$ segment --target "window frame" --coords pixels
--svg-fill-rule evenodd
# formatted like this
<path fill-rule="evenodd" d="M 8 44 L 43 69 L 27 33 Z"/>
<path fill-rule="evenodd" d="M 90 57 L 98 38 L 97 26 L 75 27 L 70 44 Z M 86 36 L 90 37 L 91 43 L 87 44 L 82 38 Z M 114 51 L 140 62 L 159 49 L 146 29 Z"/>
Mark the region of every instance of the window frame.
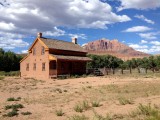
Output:
<path fill-rule="evenodd" d="M 33 56 L 36 55 L 36 48 L 34 46 L 33 51 Z"/>
<path fill-rule="evenodd" d="M 42 65 L 42 71 L 45 71 L 45 62 L 43 62 Z"/>
<path fill-rule="evenodd" d="M 26 66 L 26 71 L 29 71 L 29 63 L 27 63 Z"/>
<path fill-rule="evenodd" d="M 36 63 L 33 63 L 33 70 L 36 71 Z"/>
<path fill-rule="evenodd" d="M 44 55 L 45 53 L 45 47 L 43 45 L 41 48 L 41 55 Z"/>

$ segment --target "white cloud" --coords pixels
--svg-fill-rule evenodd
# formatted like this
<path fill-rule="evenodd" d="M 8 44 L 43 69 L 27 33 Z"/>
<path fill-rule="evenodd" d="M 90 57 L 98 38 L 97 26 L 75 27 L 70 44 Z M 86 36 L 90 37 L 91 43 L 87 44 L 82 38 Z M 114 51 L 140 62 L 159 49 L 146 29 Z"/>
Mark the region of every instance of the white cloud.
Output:
<path fill-rule="evenodd" d="M 130 44 L 129 47 L 131 47 L 135 49 L 145 49 L 149 47 L 146 45 L 133 44 L 132 44 Z"/>
<path fill-rule="evenodd" d="M 24 54 L 28 53 L 28 50 L 23 50 L 20 52 Z"/>
<path fill-rule="evenodd" d="M 88 2 L 83 0 L 66 0 L 62 2 L 59 2 L 59 0 L 55 0 L 43 1 L 40 2 L 36 0 L 35 1 L 31 0 L 8 0 L 9 6 L 5 7 L 1 7 L 0 12 L 1 13 L 0 16 L 2 20 L 6 20 L 12 22 L 18 28 L 24 28 L 27 30 L 36 28 L 39 31 L 52 31 L 52 28 L 55 26 L 77 27 L 80 28 L 101 28 L 105 29 L 107 24 L 112 24 L 118 22 L 124 22 L 132 20 L 126 15 L 118 15 L 112 11 L 112 7 L 107 3 L 104 3 L 99 0 L 88 0 Z"/>
<path fill-rule="evenodd" d="M 139 43 L 144 44 L 149 42 L 145 40 L 141 40 L 141 42 Z"/>
<path fill-rule="evenodd" d="M 84 34 L 67 34 L 72 38 L 76 38 L 87 39 L 87 36 Z"/>
<path fill-rule="evenodd" d="M 152 44 L 160 47 L 160 42 L 158 41 L 151 41 L 150 43 Z"/>
<path fill-rule="evenodd" d="M 145 16 L 141 15 L 135 15 L 135 17 L 140 19 L 146 22 L 151 24 L 155 24 L 155 22 L 146 18 Z"/>
<path fill-rule="evenodd" d="M 65 31 L 57 28 L 58 27 L 54 27 L 53 31 L 46 31 L 45 30 L 44 35 L 49 36 L 61 36 L 65 35 Z"/>
<path fill-rule="evenodd" d="M 130 28 L 129 28 L 123 31 L 124 32 L 143 32 L 148 31 L 153 29 L 145 26 L 135 26 Z"/>
<path fill-rule="evenodd" d="M 150 33 L 139 33 L 139 36 L 142 38 L 150 40 L 157 39 L 157 36 L 156 35 L 160 34 L 159 32 L 154 32 L 156 33 L 152 32 L 148 32 Z"/>
<path fill-rule="evenodd" d="M 126 9 L 132 9 L 130 8 L 142 10 L 151 9 L 155 9 L 160 7 L 160 0 L 118 0 L 121 2 L 121 6 L 119 8 L 118 6 L 118 11 L 120 11 Z"/>
<path fill-rule="evenodd" d="M 130 43 L 129 46 L 138 51 L 151 54 L 158 53 L 160 52 L 160 46 L 155 45 L 151 46 L 145 45 L 134 44 Z"/>
<path fill-rule="evenodd" d="M 14 30 L 15 29 L 15 25 L 12 23 L 7 23 L 2 21 L 1 23 L 0 21 L 0 30 Z"/>
<path fill-rule="evenodd" d="M 18 40 L 12 39 L 6 39 L 2 37 L 0 37 L 0 48 L 9 49 L 13 49 L 17 47 L 25 47 L 29 46 L 29 43 L 26 42 L 21 39 L 16 39 Z"/>

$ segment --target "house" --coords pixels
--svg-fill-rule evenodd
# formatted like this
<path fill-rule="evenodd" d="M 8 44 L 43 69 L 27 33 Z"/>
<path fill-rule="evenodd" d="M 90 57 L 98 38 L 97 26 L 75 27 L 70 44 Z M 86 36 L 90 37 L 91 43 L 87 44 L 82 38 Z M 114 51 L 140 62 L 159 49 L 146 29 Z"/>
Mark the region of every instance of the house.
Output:
<path fill-rule="evenodd" d="M 90 58 L 86 57 L 87 52 L 81 47 L 77 44 L 77 40 L 76 38 L 72 38 L 72 42 L 68 42 L 60 40 L 46 38 L 42 37 L 42 33 L 38 33 L 37 37 L 31 46 L 28 51 L 28 55 L 21 60 L 20 63 L 20 68 L 21 76 L 24 77 L 30 77 L 44 79 L 49 78 L 56 77 L 60 75 L 82 74 L 84 74 L 86 73 L 86 63 L 91 60 Z"/>

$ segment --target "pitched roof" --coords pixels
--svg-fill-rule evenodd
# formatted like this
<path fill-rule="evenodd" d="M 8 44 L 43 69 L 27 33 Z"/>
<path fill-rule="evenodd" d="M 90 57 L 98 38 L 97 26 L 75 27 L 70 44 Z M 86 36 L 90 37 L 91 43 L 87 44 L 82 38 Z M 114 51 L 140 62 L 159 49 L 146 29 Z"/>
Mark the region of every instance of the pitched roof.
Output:
<path fill-rule="evenodd" d="M 56 58 L 57 59 L 61 60 L 65 60 L 78 61 L 90 61 L 92 60 L 88 57 L 74 56 L 69 56 L 59 55 L 49 54 L 52 56 Z"/>
<path fill-rule="evenodd" d="M 86 52 L 82 47 L 77 44 L 75 44 L 71 42 L 61 41 L 63 40 L 50 39 L 41 37 L 40 39 L 43 43 L 44 41 L 44 43 L 48 48 L 53 49 L 58 49 L 62 50 L 75 51 L 82 52 Z"/>

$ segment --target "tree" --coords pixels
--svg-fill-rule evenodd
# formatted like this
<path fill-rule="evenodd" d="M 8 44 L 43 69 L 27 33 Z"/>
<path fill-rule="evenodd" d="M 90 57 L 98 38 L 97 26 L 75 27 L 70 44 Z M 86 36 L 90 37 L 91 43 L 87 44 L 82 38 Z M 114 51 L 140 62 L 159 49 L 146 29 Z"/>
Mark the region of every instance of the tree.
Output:
<path fill-rule="evenodd" d="M 149 59 L 149 68 L 153 71 L 151 72 L 155 72 L 156 65 L 156 61 L 154 57 L 155 56 L 150 56 Z"/>

